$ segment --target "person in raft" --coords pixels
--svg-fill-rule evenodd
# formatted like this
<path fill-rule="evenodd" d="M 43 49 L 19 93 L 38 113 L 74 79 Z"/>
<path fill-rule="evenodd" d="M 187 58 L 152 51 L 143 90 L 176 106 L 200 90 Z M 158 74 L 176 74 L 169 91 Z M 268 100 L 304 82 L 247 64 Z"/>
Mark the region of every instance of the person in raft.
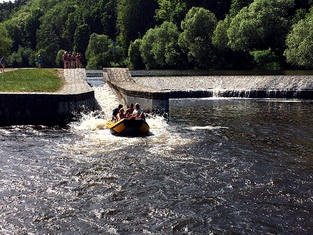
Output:
<path fill-rule="evenodd" d="M 127 109 L 125 113 L 125 115 L 127 118 L 131 116 L 134 110 L 134 105 L 132 102 L 129 107 Z"/>
<path fill-rule="evenodd" d="M 5 69 L 6 61 L 4 56 L 2 56 L 0 60 L 1 66 L 1 72 L 3 72 L 4 74 Z"/>
<path fill-rule="evenodd" d="M 143 109 L 142 110 L 139 103 L 136 103 L 135 106 L 134 110 L 132 114 L 132 116 L 134 116 L 138 118 L 141 118 L 145 120 L 145 117 Z"/>
<path fill-rule="evenodd" d="M 122 104 L 119 104 L 118 107 L 113 110 L 112 115 L 112 121 L 117 121 L 118 119 L 117 115 L 118 115 L 120 109 L 124 107 L 123 106 Z"/>
<path fill-rule="evenodd" d="M 126 116 L 125 115 L 125 111 L 122 107 L 119 111 L 119 113 L 117 115 L 117 120 L 119 121 L 125 118 Z"/>

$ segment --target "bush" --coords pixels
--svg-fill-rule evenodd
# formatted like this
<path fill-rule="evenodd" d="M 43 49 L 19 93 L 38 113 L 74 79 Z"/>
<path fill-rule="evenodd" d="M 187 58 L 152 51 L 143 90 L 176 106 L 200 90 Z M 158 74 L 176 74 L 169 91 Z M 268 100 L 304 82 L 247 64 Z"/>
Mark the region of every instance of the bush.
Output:
<path fill-rule="evenodd" d="M 279 59 L 270 49 L 268 50 L 262 50 L 254 51 L 250 52 L 251 55 L 258 68 L 262 69 L 275 70 L 280 70 L 282 67 L 279 61 Z"/>
<path fill-rule="evenodd" d="M 63 65 L 62 57 L 65 51 L 65 50 L 62 49 L 58 51 L 56 58 L 55 63 L 57 66 L 58 67 L 62 67 Z"/>
<path fill-rule="evenodd" d="M 17 52 L 13 52 L 8 58 L 8 65 L 14 67 L 34 67 L 35 65 L 35 52 L 29 48 L 19 47 L 18 51 Z"/>

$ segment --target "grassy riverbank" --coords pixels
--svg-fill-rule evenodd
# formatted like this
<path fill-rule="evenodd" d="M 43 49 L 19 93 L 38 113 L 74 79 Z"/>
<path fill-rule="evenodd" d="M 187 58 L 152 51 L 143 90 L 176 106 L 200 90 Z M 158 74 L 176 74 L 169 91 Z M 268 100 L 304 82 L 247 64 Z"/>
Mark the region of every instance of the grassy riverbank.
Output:
<path fill-rule="evenodd" d="M 0 73 L 0 92 L 54 92 L 59 90 L 64 84 L 63 79 L 59 77 L 57 69 L 18 69 L 20 70 L 9 71 L 11 72 Z"/>

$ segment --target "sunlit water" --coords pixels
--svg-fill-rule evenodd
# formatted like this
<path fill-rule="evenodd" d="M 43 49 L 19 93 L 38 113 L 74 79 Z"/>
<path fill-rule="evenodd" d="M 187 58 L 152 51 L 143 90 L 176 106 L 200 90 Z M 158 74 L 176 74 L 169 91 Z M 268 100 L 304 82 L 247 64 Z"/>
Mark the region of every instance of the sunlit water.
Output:
<path fill-rule="evenodd" d="M 49 128 L 41 126 L 13 126 L 0 128 L 0 137 L 0 234 L 313 234 L 312 214 L 313 206 L 313 118 L 311 101 L 288 100 L 211 99 L 171 100 L 170 105 L 170 116 L 168 120 L 158 117 L 151 117 L 147 120 L 151 128 L 151 133 L 148 137 L 132 138 L 112 136 L 104 125 L 118 101 L 107 85 L 95 88 L 97 100 L 103 108 L 103 112 L 84 115 L 79 122 L 72 123 L 66 128 Z"/>

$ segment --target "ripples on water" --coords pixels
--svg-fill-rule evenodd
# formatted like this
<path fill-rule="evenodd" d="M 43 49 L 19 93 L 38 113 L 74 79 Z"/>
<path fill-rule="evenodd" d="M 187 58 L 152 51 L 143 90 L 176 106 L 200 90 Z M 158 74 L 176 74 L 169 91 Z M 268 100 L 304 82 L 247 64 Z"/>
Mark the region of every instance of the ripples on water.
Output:
<path fill-rule="evenodd" d="M 88 114 L 84 116 L 80 122 L 72 123 L 67 129 L 26 126 L 14 126 L 1 129 L 0 169 L 1 197 L 0 232 L 6 234 L 190 234 L 312 234 L 312 221 L 313 129 L 312 102 L 278 100 L 213 99 L 172 100 L 170 105 L 171 113 L 168 121 L 158 117 L 148 119 L 152 135 L 142 138 L 113 137 L 104 126 L 105 120 L 110 117 L 111 110 L 119 103 L 107 86 L 96 88 L 97 98 L 104 110 L 101 115 Z"/>

